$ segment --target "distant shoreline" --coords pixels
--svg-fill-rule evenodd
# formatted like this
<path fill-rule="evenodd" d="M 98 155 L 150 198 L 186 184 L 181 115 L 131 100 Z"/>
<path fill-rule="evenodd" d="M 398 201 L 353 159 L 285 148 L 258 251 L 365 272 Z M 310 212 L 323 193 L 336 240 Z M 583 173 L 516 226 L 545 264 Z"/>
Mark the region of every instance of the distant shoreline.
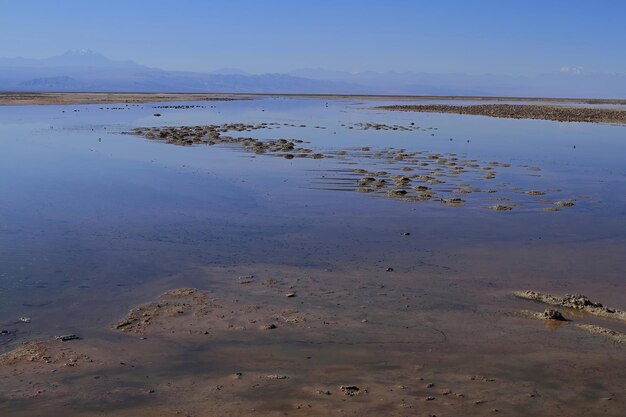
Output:
<path fill-rule="evenodd" d="M 601 108 L 595 107 L 542 105 L 522 104 L 482 104 L 478 105 L 395 105 L 374 107 L 375 109 L 393 111 L 440 113 L 446 113 L 466 115 L 475 115 L 502 118 L 547 120 L 553 121 L 621 124 L 626 124 L 626 110 L 622 109 Z"/>
<path fill-rule="evenodd" d="M 165 102 L 184 101 L 217 101 L 240 100 L 269 97 L 337 99 L 351 99 L 408 100 L 453 100 L 486 101 L 543 102 L 590 104 L 603 104 L 626 105 L 626 99 L 557 98 L 527 97 L 452 96 L 434 96 L 430 95 L 418 96 L 400 95 L 326 94 L 259 93 L 149 93 L 63 92 L 0 92 L 0 105 L 47 105 L 125 103 Z"/>

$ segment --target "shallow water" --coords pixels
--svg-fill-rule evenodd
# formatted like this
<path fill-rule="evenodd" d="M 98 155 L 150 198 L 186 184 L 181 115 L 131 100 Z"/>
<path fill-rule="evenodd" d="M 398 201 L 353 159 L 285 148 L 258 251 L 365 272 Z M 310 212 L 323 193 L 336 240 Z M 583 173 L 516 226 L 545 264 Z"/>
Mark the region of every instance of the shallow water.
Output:
<path fill-rule="evenodd" d="M 502 315 L 520 309 L 542 310 L 542 306 L 510 298 L 512 290 L 531 289 L 559 294 L 582 293 L 609 306 L 626 309 L 626 164 L 626 127 L 620 126 L 370 110 L 384 101 L 270 98 L 227 102 L 171 103 L 204 106 L 189 109 L 157 108 L 169 104 L 0 107 L 0 327 L 10 333 L 0 337 L 0 354 L 28 340 L 45 340 L 58 334 L 77 333 L 85 343 L 120 343 L 128 338 L 110 330 L 110 325 L 137 304 L 153 300 L 166 289 L 191 286 L 250 302 L 283 305 L 273 295 L 231 284 L 240 275 L 276 276 L 300 290 L 308 292 L 299 305 L 360 322 L 368 311 L 375 330 L 354 330 L 219 338 L 209 341 L 164 341 L 159 355 L 189 355 L 187 360 L 143 367 L 157 379 L 185 381 L 199 372 L 229 373 L 229 351 L 239 352 L 243 366 L 253 368 L 271 356 L 282 369 L 299 374 L 298 385 L 315 385 L 319 379 L 316 369 L 345 369 L 326 381 L 365 380 L 363 373 L 388 374 L 390 381 L 411 378 L 398 370 L 417 356 L 434 365 L 429 375 L 440 373 L 447 384 L 455 384 L 449 374 L 480 371 L 514 383 L 524 381 L 547 390 L 553 384 L 568 384 L 572 396 L 593 398 L 570 403 L 577 411 L 618 415 L 624 399 L 626 348 L 594 335 L 543 328 L 541 323 Z M 385 161 L 358 156 L 362 146 L 457 154 L 469 159 L 512 164 L 492 181 L 500 186 L 499 193 L 522 202 L 508 213 L 485 210 L 485 200 L 468 200 L 464 207 L 449 207 L 436 202 L 406 202 L 363 193 L 338 191 L 353 188 L 353 168 L 388 169 Z M 224 123 L 280 123 L 277 127 L 240 134 L 263 139 L 290 138 L 308 141 L 307 147 L 325 153 L 347 150 L 354 158 L 286 159 L 253 154 L 235 146 L 174 146 L 123 133 L 138 127 Z M 268 413 L 292 410 L 298 392 L 264 390 L 235 393 L 232 398 L 252 401 Z M 549 198 L 575 201 L 577 205 L 554 212 L 541 212 L 542 204 L 522 194 L 523 190 L 557 190 Z M 122 396 L 107 407 L 116 411 L 140 406 L 161 407 L 142 399 Z M 567 370 L 566 363 L 587 364 L 605 376 L 595 387 L 577 369 Z M 371 122 L 422 128 L 414 131 L 360 130 L 357 124 Z M 78 413 L 104 406 L 94 397 L 67 400 Z M 5 410 L 37 415 L 37 403 L 27 406 L 16 400 Z M 504 406 L 513 416 L 537 409 L 511 400 Z M 131 374 L 111 369 L 111 378 L 140 386 Z M 302 356 L 301 341 L 317 362 L 302 364 L 294 358 Z M 612 408 L 597 408 L 595 400 L 613 395 Z M 544 354 L 556 362 L 544 370 L 540 343 Z M 14 382 L 10 376 L 0 380 L 6 393 Z M 612 321 L 608 327 L 624 332 L 626 325 Z M 85 383 L 84 374 L 65 386 Z M 19 323 L 21 315 L 32 318 L 31 323 Z M 418 338 L 404 329 L 420 329 Z"/>

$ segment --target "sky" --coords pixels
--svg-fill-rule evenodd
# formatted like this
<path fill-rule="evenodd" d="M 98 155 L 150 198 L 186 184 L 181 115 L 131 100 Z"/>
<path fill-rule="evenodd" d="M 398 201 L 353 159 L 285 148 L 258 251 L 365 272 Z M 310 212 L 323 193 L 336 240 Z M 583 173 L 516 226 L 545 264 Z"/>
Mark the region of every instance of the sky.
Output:
<path fill-rule="evenodd" d="M 77 0 L 0 0 L 0 57 L 46 58 L 76 49 L 90 49 L 113 59 L 130 59 L 146 65 L 170 70 L 209 71 L 224 68 L 238 68 L 254 73 L 283 72 L 301 68 L 321 68 L 351 72 L 374 71 L 417 72 L 528 75 L 561 71 L 626 73 L 626 1 L 529 0 L 453 1 L 357 0 L 266 1 L 116 0 L 97 1 Z"/>

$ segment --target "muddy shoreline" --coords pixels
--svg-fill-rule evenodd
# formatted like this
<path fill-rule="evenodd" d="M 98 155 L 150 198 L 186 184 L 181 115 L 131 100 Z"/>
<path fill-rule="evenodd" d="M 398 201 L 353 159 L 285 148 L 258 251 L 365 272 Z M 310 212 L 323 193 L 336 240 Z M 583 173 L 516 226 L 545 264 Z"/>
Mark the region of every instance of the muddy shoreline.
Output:
<path fill-rule="evenodd" d="M 0 105 L 77 104 L 122 103 L 166 102 L 185 101 L 214 101 L 240 99 L 249 99 L 269 97 L 326 99 L 369 99 L 406 101 L 411 100 L 454 100 L 489 101 L 542 102 L 574 103 L 585 104 L 607 104 L 622 105 L 626 104 L 626 100 L 614 99 L 568 98 L 526 97 L 499 97 L 477 96 L 410 96 L 388 95 L 320 94 L 292 94 L 270 93 L 265 94 L 253 93 L 171 93 L 95 92 L 91 93 L 87 92 L 0 92 Z"/>
<path fill-rule="evenodd" d="M 133 308 L 108 326 L 111 337 L 83 337 L 66 342 L 52 339 L 27 342 L 0 356 L 0 380 L 7 385 L 0 393 L 0 410 L 19 415 L 35 415 L 44 406 L 53 414 L 95 416 L 104 411 L 111 415 L 240 415 L 355 416 L 376 412 L 381 415 L 508 415 L 557 415 L 567 403 L 569 415 L 619 415 L 625 397 L 619 390 L 623 347 L 609 329 L 601 328 L 577 316 L 575 324 L 557 327 L 548 320 L 530 320 L 514 312 L 518 306 L 533 307 L 499 292 L 497 306 L 466 306 L 456 311 L 443 310 L 436 301 L 440 296 L 452 303 L 463 290 L 451 290 L 445 283 L 430 285 L 428 300 L 414 286 L 415 274 L 398 271 L 390 282 L 381 276 L 342 271 L 306 270 L 260 266 L 225 270 L 231 279 L 212 289 L 174 288 Z M 605 372 L 601 381 L 584 369 L 571 366 L 580 358 L 572 347 L 586 351 L 585 363 L 605 368 L 608 360 L 617 366 Z M 575 382 L 555 387 L 552 377 L 565 369 Z M 524 365 L 519 369 L 510 366 L 504 357 L 511 354 Z M 208 279 L 221 269 L 206 269 Z M 426 283 L 430 274 L 419 275 L 420 282 Z M 331 285 L 341 276 L 342 288 Z M 506 332 L 498 337 L 486 329 Z M 521 345 L 502 344 L 510 338 Z M 485 336 L 478 338 L 471 336 L 476 331 Z M 470 320 L 456 321 L 460 316 Z"/>
<path fill-rule="evenodd" d="M 617 124 L 626 124 L 626 110 L 583 107 L 568 107 L 548 105 L 492 104 L 482 105 L 403 105 L 381 106 L 374 108 L 381 110 L 413 112 L 446 113 L 468 115 L 477 115 L 501 118 L 526 119 L 532 119 L 568 122 L 608 123 Z"/>

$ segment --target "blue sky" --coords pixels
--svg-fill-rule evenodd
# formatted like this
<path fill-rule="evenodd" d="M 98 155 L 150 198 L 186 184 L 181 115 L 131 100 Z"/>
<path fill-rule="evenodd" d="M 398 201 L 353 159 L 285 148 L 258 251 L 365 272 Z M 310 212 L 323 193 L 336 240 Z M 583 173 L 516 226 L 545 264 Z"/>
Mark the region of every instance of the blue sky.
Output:
<path fill-rule="evenodd" d="M 405 1 L 397 0 L 375 1 L 277 1 L 108 0 L 104 1 L 52 0 L 0 0 L 0 56 L 38 58 L 61 54 L 70 49 L 88 48 L 115 59 L 130 59 L 151 66 L 174 70 L 207 71 L 227 67 L 236 67 L 252 72 L 283 72 L 298 68 L 318 67 L 346 71 L 405 71 L 491 73 L 528 75 L 559 70 L 563 67 L 581 67 L 587 72 L 626 73 L 626 2 L 608 0 L 599 2 L 570 0 L 536 1 Z"/>

